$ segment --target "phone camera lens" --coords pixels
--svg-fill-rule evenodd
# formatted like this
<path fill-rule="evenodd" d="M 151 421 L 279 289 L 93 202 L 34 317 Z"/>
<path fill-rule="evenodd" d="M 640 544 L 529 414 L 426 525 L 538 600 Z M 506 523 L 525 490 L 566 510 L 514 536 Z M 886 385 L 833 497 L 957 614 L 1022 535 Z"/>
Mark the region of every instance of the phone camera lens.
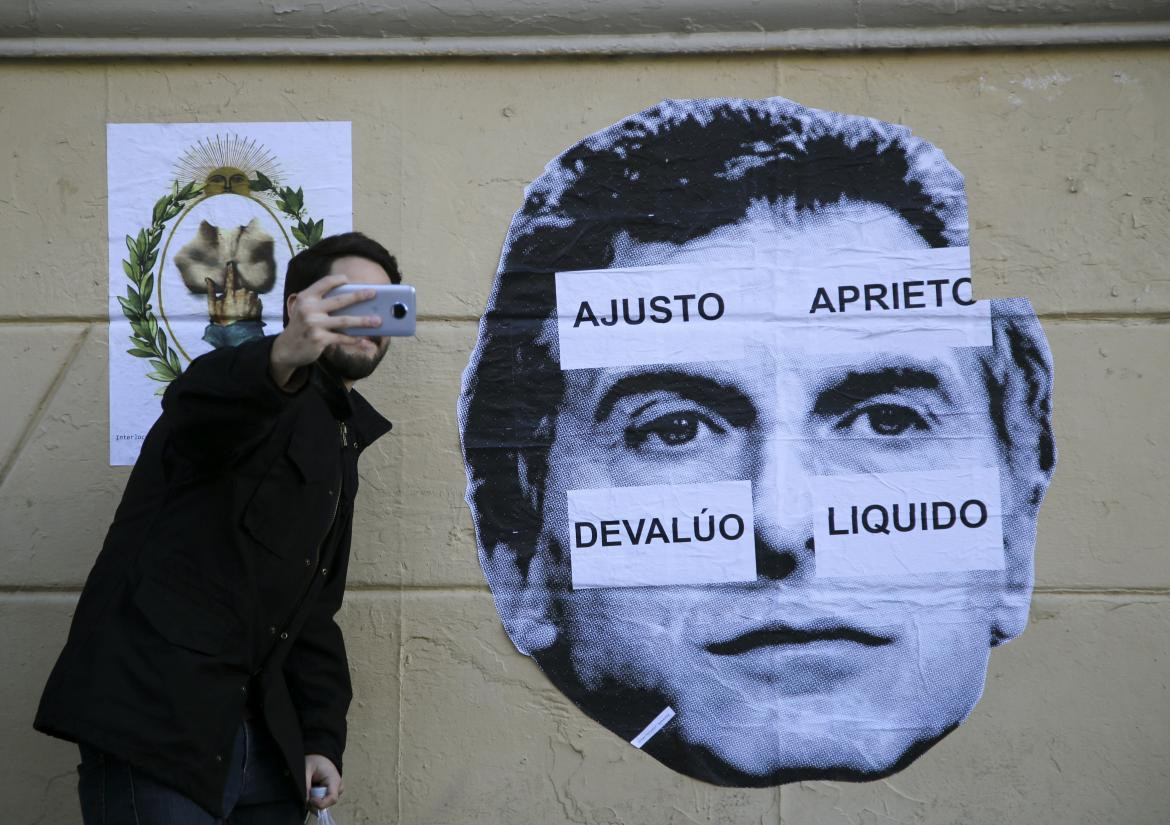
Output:
<path fill-rule="evenodd" d="M 402 319 L 406 317 L 408 313 L 407 307 L 401 303 L 396 303 L 393 307 L 393 315 L 395 319 Z"/>

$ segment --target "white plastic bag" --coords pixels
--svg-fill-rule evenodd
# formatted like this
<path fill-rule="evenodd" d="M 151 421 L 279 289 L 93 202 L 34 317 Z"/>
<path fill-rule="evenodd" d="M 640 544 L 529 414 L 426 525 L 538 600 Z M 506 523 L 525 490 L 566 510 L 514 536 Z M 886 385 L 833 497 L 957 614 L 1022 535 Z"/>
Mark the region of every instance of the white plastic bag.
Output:
<path fill-rule="evenodd" d="M 314 810 L 309 811 L 305 821 L 306 825 L 337 825 L 336 820 L 332 816 L 329 809 Z M 324 798 L 328 793 L 328 788 L 324 786 L 315 786 L 310 789 L 310 796 L 313 798 Z"/>

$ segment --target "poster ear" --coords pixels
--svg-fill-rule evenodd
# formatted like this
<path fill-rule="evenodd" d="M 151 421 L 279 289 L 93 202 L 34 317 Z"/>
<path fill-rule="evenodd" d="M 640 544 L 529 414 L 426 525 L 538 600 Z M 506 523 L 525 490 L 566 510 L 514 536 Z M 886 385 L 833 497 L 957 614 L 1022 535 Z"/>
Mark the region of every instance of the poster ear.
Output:
<path fill-rule="evenodd" d="M 1002 377 L 998 383 L 996 397 L 1002 406 L 1002 426 L 1006 437 L 1003 475 L 1005 568 L 1004 589 L 992 628 L 992 644 L 999 644 L 1011 640 L 1023 631 L 1027 623 L 1034 575 L 1034 558 L 1038 512 L 1053 472 L 1057 458 L 1051 418 L 1053 378 L 1051 355 L 1042 329 L 1027 299 L 996 300 L 992 304 L 997 353 L 1003 357 Z"/>
<path fill-rule="evenodd" d="M 992 616 L 990 643 L 996 646 L 1010 641 L 1022 633 L 1028 622 L 1034 574 L 1033 553 L 1036 531 L 1035 516 L 1023 515 L 1005 516 L 1004 522 L 1005 570 L 999 602 Z"/>
<path fill-rule="evenodd" d="M 510 545 L 499 543 L 482 559 L 482 566 L 494 597 L 497 609 L 507 633 L 521 653 L 531 656 L 536 652 L 550 647 L 556 640 L 557 632 L 551 609 L 551 598 L 545 561 L 539 549 L 529 559 L 526 573 L 522 571 L 519 554 Z"/>
<path fill-rule="evenodd" d="M 1005 556 L 1003 590 L 992 626 L 992 645 L 998 645 L 1010 641 L 1023 632 L 1027 625 L 1034 579 L 1034 563 L 1039 507 L 1052 473 L 1052 464 L 1043 467 L 1033 456 L 1031 461 L 1017 461 L 1009 465 L 1004 492 L 1008 508 L 1003 517 L 1003 537 Z M 1037 422 L 1039 431 L 1045 429 L 1049 423 L 1045 421 Z"/>

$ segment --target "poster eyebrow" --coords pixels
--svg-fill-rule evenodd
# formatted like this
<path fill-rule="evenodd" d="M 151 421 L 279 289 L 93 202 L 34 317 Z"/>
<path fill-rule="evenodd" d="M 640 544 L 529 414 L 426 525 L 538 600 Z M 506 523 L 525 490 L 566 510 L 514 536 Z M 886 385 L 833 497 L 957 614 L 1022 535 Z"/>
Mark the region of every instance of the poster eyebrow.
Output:
<path fill-rule="evenodd" d="M 709 378 L 678 370 L 662 370 L 629 375 L 619 380 L 601 397 L 594 414 L 595 421 L 600 424 L 608 419 L 618 401 L 624 397 L 659 391 L 671 393 L 711 408 L 735 427 L 746 427 L 754 423 L 758 414 L 751 401 L 737 389 Z"/>
<path fill-rule="evenodd" d="M 889 367 L 870 371 L 851 371 L 839 382 L 818 394 L 813 409 L 815 415 L 831 415 L 844 413 L 868 399 L 881 394 L 903 390 L 923 389 L 940 391 L 945 396 L 949 398 L 936 373 L 924 369 Z"/>

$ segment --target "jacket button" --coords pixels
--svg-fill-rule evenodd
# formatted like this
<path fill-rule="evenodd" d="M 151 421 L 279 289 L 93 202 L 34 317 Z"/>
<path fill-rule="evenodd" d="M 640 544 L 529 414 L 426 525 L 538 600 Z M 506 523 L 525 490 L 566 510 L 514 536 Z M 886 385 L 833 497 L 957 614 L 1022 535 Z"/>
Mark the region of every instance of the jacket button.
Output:
<path fill-rule="evenodd" d="M 321 574 L 324 575 L 328 574 L 327 573 L 327 568 L 322 567 L 324 568 L 321 569 Z"/>
<path fill-rule="evenodd" d="M 283 640 L 287 640 L 288 636 L 288 632 L 282 632 L 280 635 L 280 639 Z"/>
<path fill-rule="evenodd" d="M 218 753 L 215 757 L 216 762 L 218 763 L 222 763 L 223 759 L 222 755 Z"/>
<path fill-rule="evenodd" d="M 242 693 L 246 695 L 248 691 L 247 689 L 247 685 L 241 685 L 240 689 Z"/>
<path fill-rule="evenodd" d="M 311 566 L 311 559 L 305 557 L 304 561 L 304 565 L 307 567 Z"/>
<path fill-rule="evenodd" d="M 269 630 L 270 635 L 275 635 L 276 631 L 276 627 L 270 627 Z"/>

